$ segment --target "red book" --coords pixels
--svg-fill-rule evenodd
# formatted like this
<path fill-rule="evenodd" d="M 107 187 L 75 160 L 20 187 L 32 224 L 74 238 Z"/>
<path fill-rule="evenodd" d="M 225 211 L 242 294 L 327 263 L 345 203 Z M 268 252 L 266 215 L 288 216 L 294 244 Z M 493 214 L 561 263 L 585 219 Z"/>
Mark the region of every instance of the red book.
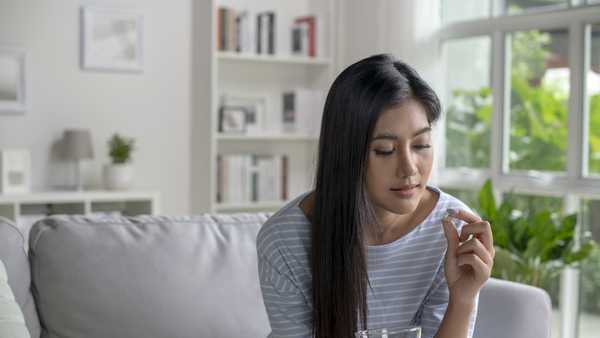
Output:
<path fill-rule="evenodd" d="M 299 24 L 302 23 L 306 23 L 308 26 L 308 54 L 311 58 L 316 56 L 316 20 L 315 16 L 305 16 L 303 17 L 299 17 L 295 19 L 295 23 Z"/>

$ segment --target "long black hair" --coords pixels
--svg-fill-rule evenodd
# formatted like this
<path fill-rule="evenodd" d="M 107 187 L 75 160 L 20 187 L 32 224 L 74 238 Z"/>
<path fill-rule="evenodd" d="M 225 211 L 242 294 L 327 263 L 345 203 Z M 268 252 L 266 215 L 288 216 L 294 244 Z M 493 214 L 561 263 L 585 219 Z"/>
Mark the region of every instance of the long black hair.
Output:
<path fill-rule="evenodd" d="M 366 191 L 366 174 L 369 144 L 376 122 L 383 111 L 411 99 L 421 103 L 425 109 L 430 124 L 439 118 L 440 112 L 440 102 L 434 91 L 411 67 L 387 54 L 370 56 L 353 64 L 340 73 L 331 86 L 325 104 L 320 135 L 317 169 L 315 180 L 315 198 L 311 217 L 312 229 L 311 267 L 312 273 L 313 327 L 314 338 L 350 338 L 359 329 L 367 328 L 367 289 L 368 283 L 365 235 L 366 226 L 378 224 Z"/>

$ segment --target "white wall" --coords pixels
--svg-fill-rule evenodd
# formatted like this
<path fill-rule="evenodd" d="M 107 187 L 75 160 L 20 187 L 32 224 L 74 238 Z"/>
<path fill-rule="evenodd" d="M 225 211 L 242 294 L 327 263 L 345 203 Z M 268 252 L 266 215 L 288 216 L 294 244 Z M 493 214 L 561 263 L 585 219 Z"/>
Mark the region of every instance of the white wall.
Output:
<path fill-rule="evenodd" d="M 0 0 L 0 45 L 12 45 L 24 48 L 29 53 L 29 74 L 30 108 L 24 115 L 10 116 L 0 115 L 0 148 L 24 147 L 30 150 L 32 157 L 32 182 L 35 190 L 47 190 L 56 185 L 63 185 L 69 182 L 68 167 L 54 155 L 53 145 L 60 139 L 65 128 L 88 128 L 92 131 L 95 159 L 84 166 L 84 182 L 93 188 L 101 185 L 101 167 L 108 162 L 106 141 L 112 133 L 118 132 L 136 139 L 137 149 L 133 154 L 136 176 L 135 189 L 158 190 L 161 194 L 161 209 L 164 214 L 186 214 L 190 209 L 190 134 L 189 130 L 190 106 L 191 0 L 167 1 L 154 0 L 88 1 L 62 0 L 43 1 L 25 0 Z M 144 71 L 140 74 L 114 73 L 82 71 L 79 65 L 79 6 L 88 4 L 139 10 L 144 14 Z"/>
<path fill-rule="evenodd" d="M 440 86 L 442 77 L 441 51 L 437 34 L 440 25 L 439 0 L 343 0 L 343 20 L 341 42 L 342 68 L 370 55 L 381 53 L 390 53 L 415 68 L 419 73 L 434 89 L 441 99 L 444 88 Z M 438 177 L 438 169 L 443 155 L 444 130 L 443 119 L 439 120 L 434 129 L 436 160 L 432 174 L 431 182 L 435 184 Z"/>
<path fill-rule="evenodd" d="M 424 78 L 431 81 L 437 76 L 434 68 L 437 67 L 437 56 L 438 48 L 437 43 L 433 39 L 440 25 L 438 0 L 372 0 L 368 1 L 360 0 L 344 0 L 343 5 L 343 28 L 342 33 L 343 45 L 342 49 L 343 62 L 348 65 L 362 58 L 379 53 L 391 53 L 416 68 Z"/>

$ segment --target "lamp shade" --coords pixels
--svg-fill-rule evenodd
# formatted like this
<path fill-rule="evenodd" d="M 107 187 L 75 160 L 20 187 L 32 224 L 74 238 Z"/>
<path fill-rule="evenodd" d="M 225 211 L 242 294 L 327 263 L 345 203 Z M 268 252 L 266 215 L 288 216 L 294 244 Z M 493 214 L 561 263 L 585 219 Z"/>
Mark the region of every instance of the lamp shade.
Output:
<path fill-rule="evenodd" d="M 63 139 L 65 152 L 65 157 L 72 160 L 91 159 L 93 158 L 93 150 L 90 131 L 86 129 L 70 129 L 64 131 Z"/>

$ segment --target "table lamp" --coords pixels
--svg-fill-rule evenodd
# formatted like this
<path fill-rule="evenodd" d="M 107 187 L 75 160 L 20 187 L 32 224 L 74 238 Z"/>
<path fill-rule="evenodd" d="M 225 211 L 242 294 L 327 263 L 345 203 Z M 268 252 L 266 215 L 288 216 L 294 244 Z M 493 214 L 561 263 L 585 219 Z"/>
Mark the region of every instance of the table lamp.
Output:
<path fill-rule="evenodd" d="M 68 160 L 74 160 L 76 167 L 76 190 L 80 191 L 83 190 L 81 171 L 81 164 L 82 160 L 93 158 L 93 150 L 90 131 L 86 129 L 69 129 L 64 131 L 63 139 L 65 148 L 65 155 Z"/>

